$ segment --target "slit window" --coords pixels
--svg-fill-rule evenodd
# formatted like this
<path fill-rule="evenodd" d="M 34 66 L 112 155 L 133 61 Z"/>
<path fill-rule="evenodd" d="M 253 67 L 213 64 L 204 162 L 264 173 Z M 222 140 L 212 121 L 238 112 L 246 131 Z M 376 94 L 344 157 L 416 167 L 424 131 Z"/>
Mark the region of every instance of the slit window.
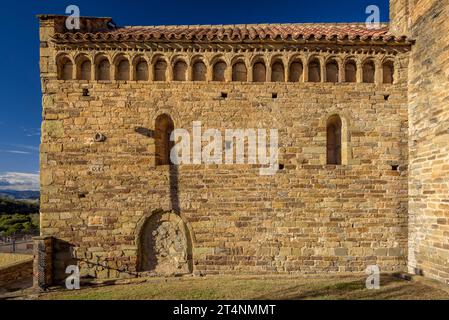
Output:
<path fill-rule="evenodd" d="M 170 153 L 175 143 L 169 139 L 174 129 L 174 124 L 172 120 L 168 115 L 164 114 L 157 117 L 155 125 L 155 147 L 156 153 L 155 153 L 157 166 L 162 165 L 168 165 L 172 164 L 170 157 Z"/>
<path fill-rule="evenodd" d="M 342 165 L 342 124 L 341 119 L 338 115 L 330 117 L 327 123 L 327 164 L 332 165 Z"/>

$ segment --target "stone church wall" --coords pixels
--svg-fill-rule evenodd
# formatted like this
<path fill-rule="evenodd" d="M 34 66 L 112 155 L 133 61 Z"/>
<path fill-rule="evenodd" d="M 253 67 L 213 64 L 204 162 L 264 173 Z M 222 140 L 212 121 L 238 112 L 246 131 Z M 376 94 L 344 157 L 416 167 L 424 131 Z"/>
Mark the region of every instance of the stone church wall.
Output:
<path fill-rule="evenodd" d="M 410 35 L 416 42 L 412 49 L 410 62 L 409 77 L 409 118 L 410 124 L 409 137 L 410 157 L 409 198 L 409 271 L 431 277 L 447 283 L 449 278 L 449 46 L 449 23 L 448 19 L 449 5 L 448 1 L 430 0 L 410 1 Z"/>
<path fill-rule="evenodd" d="M 384 84 L 379 70 L 375 75 L 375 83 L 361 83 L 362 73 L 359 67 L 356 83 L 326 83 L 323 69 L 321 82 L 232 82 L 231 72 L 227 69 L 225 82 L 199 81 L 173 81 L 173 72 L 169 71 L 168 81 L 58 80 L 57 51 L 47 37 L 52 22 L 44 19 L 41 23 L 41 63 L 43 90 L 43 114 L 41 156 L 41 233 L 54 238 L 54 267 L 56 279 L 63 279 L 65 267 L 70 264 L 79 264 L 83 276 L 106 278 L 137 276 L 142 250 L 142 236 L 147 236 L 145 222 L 157 213 L 178 217 L 164 219 L 164 227 L 150 235 L 159 238 L 158 231 L 176 235 L 174 241 L 162 245 L 161 252 L 172 252 L 172 258 L 179 262 L 181 271 L 207 274 L 248 273 L 310 273 L 363 272 L 368 265 L 377 264 L 384 271 L 405 271 L 407 262 L 408 158 L 407 72 L 408 54 L 403 52 L 391 54 L 396 67 L 394 84 Z M 279 129 L 280 171 L 274 176 L 260 176 L 258 165 L 156 165 L 154 130 L 156 118 L 162 114 L 170 115 L 175 127 L 192 131 L 192 121 L 202 121 L 202 129 Z M 338 114 L 345 128 L 345 159 L 342 165 L 326 165 L 326 122 Z M 271 73 L 270 62 L 276 53 L 226 52 L 223 60 L 231 62 L 236 56 L 247 62 L 248 74 L 253 73 L 249 63 L 255 56 L 262 57 Z M 378 71 L 386 53 L 368 51 L 351 53 L 359 65 L 369 57 Z M 323 63 L 332 53 L 297 51 L 305 63 L 315 56 Z M 155 56 L 166 55 L 170 71 L 175 53 L 153 52 L 143 54 L 150 63 Z M 212 79 L 210 62 L 216 52 L 204 52 L 203 57 L 208 69 L 207 79 Z M 111 74 L 114 80 L 117 52 L 105 52 L 113 65 Z M 73 60 L 75 69 L 78 52 L 62 51 Z M 287 64 L 291 54 L 280 50 L 279 55 Z M 94 62 L 97 52 L 81 52 Z M 189 67 L 195 53 L 185 52 Z M 341 52 L 339 59 L 343 61 L 350 54 Z"/>

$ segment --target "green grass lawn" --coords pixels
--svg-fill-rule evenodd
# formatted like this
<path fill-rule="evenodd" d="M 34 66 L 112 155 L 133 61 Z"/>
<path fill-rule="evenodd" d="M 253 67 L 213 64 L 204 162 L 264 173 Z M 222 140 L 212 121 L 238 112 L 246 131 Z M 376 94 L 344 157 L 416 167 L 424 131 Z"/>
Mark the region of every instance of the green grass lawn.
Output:
<path fill-rule="evenodd" d="M 193 277 L 173 278 L 169 279 L 153 278 L 140 283 L 122 284 L 94 287 L 86 287 L 76 291 L 61 290 L 44 294 L 38 298 L 42 299 L 76 299 L 80 300 L 111 299 L 156 299 L 161 300 L 172 299 L 181 300 L 185 299 L 200 300 L 209 299 L 216 300 L 247 299 L 251 300 L 266 299 L 272 300 L 283 299 L 293 300 L 302 299 L 449 299 L 449 294 L 438 286 L 415 280 L 407 281 L 388 275 L 382 275 L 380 290 L 369 290 L 365 288 L 365 276 L 320 276 L 312 277 L 290 276 L 271 276 L 207 277 L 201 278 Z"/>

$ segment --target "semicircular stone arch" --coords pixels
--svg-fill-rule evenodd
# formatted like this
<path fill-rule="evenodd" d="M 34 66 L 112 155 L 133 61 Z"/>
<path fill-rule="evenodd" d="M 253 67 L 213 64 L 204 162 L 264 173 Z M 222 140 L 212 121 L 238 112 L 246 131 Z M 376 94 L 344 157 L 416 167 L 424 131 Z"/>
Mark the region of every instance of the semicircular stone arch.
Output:
<path fill-rule="evenodd" d="M 167 275 L 188 274 L 193 272 L 192 253 L 192 240 L 189 229 L 184 221 L 177 213 L 158 210 L 153 212 L 150 216 L 144 218 L 138 228 L 137 236 L 138 252 L 138 264 L 137 268 L 139 272 L 147 272 L 159 275 Z"/>

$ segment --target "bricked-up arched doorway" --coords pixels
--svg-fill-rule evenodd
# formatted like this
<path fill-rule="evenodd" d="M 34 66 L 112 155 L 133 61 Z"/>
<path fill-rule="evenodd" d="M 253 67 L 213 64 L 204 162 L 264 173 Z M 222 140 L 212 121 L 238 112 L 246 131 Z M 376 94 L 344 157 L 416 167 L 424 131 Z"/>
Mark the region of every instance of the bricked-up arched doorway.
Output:
<path fill-rule="evenodd" d="M 189 229 L 180 216 L 176 213 L 159 210 L 154 212 L 148 217 L 143 219 L 142 223 L 138 228 L 138 235 L 137 242 L 139 247 L 138 256 L 138 263 L 137 270 L 140 272 L 149 272 L 160 275 L 166 275 L 187 274 L 192 273 L 193 269 L 192 256 L 192 243 Z"/>

